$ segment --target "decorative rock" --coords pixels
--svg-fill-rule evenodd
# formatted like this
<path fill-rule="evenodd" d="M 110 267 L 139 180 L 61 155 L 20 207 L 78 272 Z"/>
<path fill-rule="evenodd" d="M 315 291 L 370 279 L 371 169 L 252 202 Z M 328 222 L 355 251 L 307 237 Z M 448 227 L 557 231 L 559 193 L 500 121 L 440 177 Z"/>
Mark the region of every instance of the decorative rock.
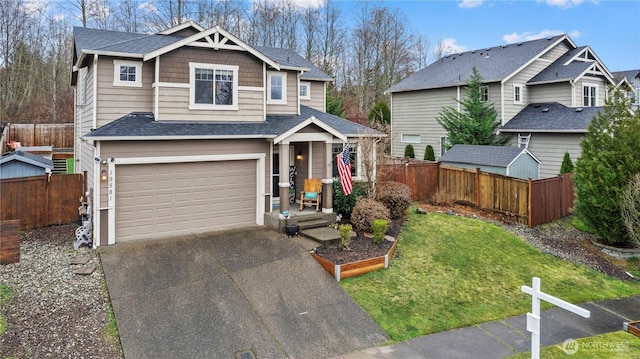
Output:
<path fill-rule="evenodd" d="M 396 240 L 393 236 L 387 235 L 386 236 L 385 234 L 384 239 L 390 242 L 395 242 Z"/>
<path fill-rule="evenodd" d="M 416 210 L 417 213 L 420 214 L 427 214 L 427 211 L 425 209 L 421 208 L 418 207 Z"/>
<path fill-rule="evenodd" d="M 365 235 L 363 236 L 370 239 L 375 237 L 374 236 L 373 233 L 366 232 L 362 235 Z"/>

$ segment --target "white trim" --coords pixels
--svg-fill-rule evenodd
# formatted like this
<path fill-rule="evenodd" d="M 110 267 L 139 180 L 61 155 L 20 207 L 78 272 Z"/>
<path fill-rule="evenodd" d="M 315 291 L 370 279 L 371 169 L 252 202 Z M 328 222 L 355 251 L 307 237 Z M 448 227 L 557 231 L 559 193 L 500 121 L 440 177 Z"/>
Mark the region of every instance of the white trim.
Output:
<path fill-rule="evenodd" d="M 93 225 L 93 244 L 94 248 L 100 245 L 101 239 L 101 232 L 100 199 L 101 190 L 100 183 L 100 163 L 95 161 L 93 163 L 94 168 L 93 179 L 93 197 L 91 205 L 93 213 L 92 215 Z M 100 158 L 100 143 L 98 142 L 94 147 L 93 145 L 94 158 Z"/>
<path fill-rule="evenodd" d="M 308 143 L 308 155 L 307 153 L 308 160 L 307 158 L 308 169 L 307 167 L 308 178 L 313 178 L 312 175 L 313 175 L 312 171 L 313 167 L 312 165 L 313 149 L 313 143 L 314 142 L 310 141 Z"/>
<path fill-rule="evenodd" d="M 116 165 L 156 164 L 177 163 L 208 162 L 233 161 L 240 160 L 256 160 L 256 225 L 264 225 L 264 216 L 265 210 L 264 206 L 265 186 L 265 159 L 266 155 L 263 153 L 248 153 L 246 154 L 208 155 L 182 156 L 144 157 L 118 158 L 111 158 L 107 159 L 110 170 L 113 165 L 113 191 L 109 197 L 109 203 L 113 203 L 114 207 L 108 209 L 109 226 L 108 243 L 115 244 L 115 237 L 116 227 L 115 214 L 117 210 L 115 206 L 117 195 L 115 184 Z"/>
<path fill-rule="evenodd" d="M 122 60 L 114 59 L 113 61 L 114 69 L 113 73 L 114 75 L 113 82 L 113 86 L 118 87 L 142 87 L 142 70 L 143 62 L 139 61 Z M 134 67 L 135 71 L 135 81 L 120 80 L 120 71 L 122 66 L 130 67 Z"/>
<path fill-rule="evenodd" d="M 294 127 L 290 129 L 286 132 L 278 136 L 274 140 L 274 144 L 277 144 L 283 141 L 297 132 L 310 124 L 314 124 L 318 126 L 325 131 L 338 138 L 343 142 L 347 142 L 347 136 L 313 116 L 302 122 Z"/>
<path fill-rule="evenodd" d="M 287 104 L 287 73 L 285 72 L 267 71 L 267 104 Z M 272 77 L 281 77 L 281 99 L 272 99 Z"/>
<path fill-rule="evenodd" d="M 401 134 L 401 142 L 404 143 L 421 143 L 421 135 L 419 134 Z M 405 137 L 410 137 L 412 136 L 417 136 L 417 141 L 415 140 L 410 140 Z"/>
<path fill-rule="evenodd" d="M 182 136 L 178 135 L 168 136 L 159 135 L 155 136 L 103 136 L 87 137 L 83 136 L 82 139 L 89 141 L 136 141 L 159 140 L 177 140 L 210 139 L 255 139 L 259 138 L 270 139 L 275 137 L 272 135 L 188 135 Z M 254 122 L 245 122 L 249 124 Z M 175 121 L 179 123 L 181 121 Z"/>
<path fill-rule="evenodd" d="M 190 88 L 190 83 L 181 83 L 163 82 L 154 82 L 151 87 L 157 88 L 155 87 L 178 88 Z"/>
<path fill-rule="evenodd" d="M 242 51 L 246 51 L 243 47 L 236 45 L 229 45 L 222 43 L 218 43 L 214 44 L 213 42 L 209 41 L 209 37 L 207 37 L 207 43 L 199 42 L 194 42 L 186 44 L 185 46 L 197 47 L 202 48 L 212 48 L 216 50 L 223 49 L 223 50 Z"/>
<path fill-rule="evenodd" d="M 266 90 L 262 87 L 250 86 L 238 86 L 238 90 L 240 91 L 253 92 L 263 92 Z"/>
<path fill-rule="evenodd" d="M 311 100 L 311 82 L 307 81 L 300 81 L 299 86 L 299 90 L 298 92 L 300 99 Z M 307 94 L 306 96 L 300 95 L 300 89 L 304 86 L 308 87 L 307 88 Z"/>
<path fill-rule="evenodd" d="M 93 92 L 92 97 L 93 95 L 92 104 L 92 129 L 97 129 L 97 109 L 98 95 L 97 91 L 98 85 L 97 77 L 98 67 L 98 56 L 97 53 L 94 57 L 93 70 Z"/>
<path fill-rule="evenodd" d="M 595 83 L 583 82 L 582 85 L 582 89 L 581 94 L 582 102 L 581 100 L 582 107 L 597 107 L 599 103 L 599 84 Z M 586 105 L 584 100 L 585 96 L 585 93 L 584 95 L 585 88 L 594 88 L 595 93 L 593 97 L 593 103 L 587 104 Z M 592 94 L 591 93 L 589 96 L 590 100 L 592 96 Z"/>
<path fill-rule="evenodd" d="M 189 110 L 238 110 L 238 88 L 239 66 L 231 65 L 225 65 L 190 62 L 189 63 L 189 77 L 190 81 L 189 85 Z M 215 105 L 215 89 L 214 91 L 212 104 L 207 104 L 195 103 L 195 77 L 196 69 L 214 70 L 214 85 L 215 83 L 215 71 L 220 70 L 233 71 L 232 105 Z"/>
<path fill-rule="evenodd" d="M 155 67 L 154 83 L 152 84 L 152 88 L 154 88 L 154 116 L 156 120 L 159 118 L 159 103 L 160 87 L 155 85 L 157 82 L 159 85 L 160 67 L 160 57 L 158 56 L 155 61 L 155 64 L 154 69 Z"/>
<path fill-rule="evenodd" d="M 514 83 L 513 86 L 513 103 L 518 105 L 522 105 L 524 102 L 523 96 L 524 92 L 524 87 L 523 85 L 518 83 Z M 516 98 L 516 94 L 519 95 L 519 99 Z M 520 90 L 518 94 L 516 90 Z"/>
<path fill-rule="evenodd" d="M 160 32 L 158 33 L 164 35 L 169 35 L 187 28 L 192 27 L 198 30 L 198 31 L 202 31 L 206 30 L 203 27 L 191 20 L 189 21 L 188 21 L 173 27 Z"/>
<path fill-rule="evenodd" d="M 115 244 L 116 232 L 116 166 L 113 160 L 108 160 L 108 167 L 107 172 L 108 172 L 107 195 L 107 204 L 108 230 L 108 244 L 110 245 Z"/>
<path fill-rule="evenodd" d="M 527 149 L 529 145 L 531 138 L 531 133 L 530 133 L 527 135 L 522 135 L 519 133 L 518 132 L 517 143 L 517 147 Z"/>

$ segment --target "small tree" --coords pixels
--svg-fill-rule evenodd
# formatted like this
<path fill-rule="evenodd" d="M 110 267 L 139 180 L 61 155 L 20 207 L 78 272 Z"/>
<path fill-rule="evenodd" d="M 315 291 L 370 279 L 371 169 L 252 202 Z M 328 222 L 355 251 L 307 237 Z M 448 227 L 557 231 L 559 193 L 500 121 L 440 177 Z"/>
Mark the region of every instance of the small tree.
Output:
<path fill-rule="evenodd" d="M 368 121 L 370 125 L 374 123 L 390 124 L 391 120 L 391 116 L 390 109 L 387 103 L 384 99 L 381 99 L 372 107 L 368 115 Z"/>
<path fill-rule="evenodd" d="M 433 147 L 431 145 L 427 145 L 425 149 L 424 158 L 424 160 L 433 161 L 435 161 L 435 156 Z"/>
<path fill-rule="evenodd" d="M 620 194 L 633 175 L 640 172 L 640 162 L 637 157 L 640 152 L 640 112 L 632 113 L 628 98 L 621 91 L 617 90 L 605 101 L 604 111 L 600 111 L 592 120 L 585 136 L 581 142 L 582 153 L 576 162 L 574 178 L 576 198 L 575 209 L 578 216 L 590 226 L 601 237 L 609 244 L 622 245 L 629 242 L 629 238 L 621 216 L 621 205 Z"/>
<path fill-rule="evenodd" d="M 415 158 L 414 149 L 412 145 L 410 144 L 409 144 L 405 147 L 404 156 L 404 157 Z"/>
<path fill-rule="evenodd" d="M 560 174 L 564 174 L 573 172 L 574 170 L 574 165 L 572 161 L 568 152 L 565 152 L 561 166 L 560 170 Z"/>
<path fill-rule="evenodd" d="M 496 133 L 501 124 L 497 117 L 497 112 L 494 107 L 493 104 L 483 99 L 483 87 L 482 78 L 478 71 L 474 66 L 472 70 L 472 75 L 468 80 L 463 99 L 461 100 L 456 100 L 461 106 L 462 111 L 460 113 L 455 107 L 444 107 L 441 111 L 436 119 L 439 124 L 447 131 L 448 137 L 448 149 L 456 144 L 485 145 L 503 145 L 507 142 L 508 138 L 502 136 L 497 138 Z"/>

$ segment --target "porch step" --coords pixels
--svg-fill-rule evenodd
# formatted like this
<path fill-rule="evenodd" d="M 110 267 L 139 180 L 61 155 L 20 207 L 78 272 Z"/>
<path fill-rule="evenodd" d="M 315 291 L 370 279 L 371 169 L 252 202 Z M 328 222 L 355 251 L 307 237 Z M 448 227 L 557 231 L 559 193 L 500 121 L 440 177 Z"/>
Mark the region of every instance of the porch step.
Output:
<path fill-rule="evenodd" d="M 300 234 L 305 236 L 325 246 L 339 245 L 340 239 L 340 235 L 338 230 L 328 226 L 319 227 L 306 229 L 300 231 Z"/>
<path fill-rule="evenodd" d="M 302 230 L 314 228 L 327 227 L 329 226 L 329 222 L 323 219 L 310 219 L 308 220 L 300 220 L 296 223 L 298 224 L 300 230 Z"/>

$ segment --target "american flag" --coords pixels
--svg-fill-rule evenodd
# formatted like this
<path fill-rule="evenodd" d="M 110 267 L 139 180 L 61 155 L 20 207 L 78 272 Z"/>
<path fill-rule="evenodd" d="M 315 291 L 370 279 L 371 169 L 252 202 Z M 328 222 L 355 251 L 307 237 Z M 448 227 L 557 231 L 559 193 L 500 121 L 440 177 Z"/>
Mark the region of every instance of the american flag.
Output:
<path fill-rule="evenodd" d="M 337 163 L 339 177 L 342 189 L 344 195 L 347 196 L 352 193 L 353 185 L 352 186 L 351 167 L 349 150 L 349 146 L 345 146 L 342 152 L 338 154 L 336 159 Z"/>

